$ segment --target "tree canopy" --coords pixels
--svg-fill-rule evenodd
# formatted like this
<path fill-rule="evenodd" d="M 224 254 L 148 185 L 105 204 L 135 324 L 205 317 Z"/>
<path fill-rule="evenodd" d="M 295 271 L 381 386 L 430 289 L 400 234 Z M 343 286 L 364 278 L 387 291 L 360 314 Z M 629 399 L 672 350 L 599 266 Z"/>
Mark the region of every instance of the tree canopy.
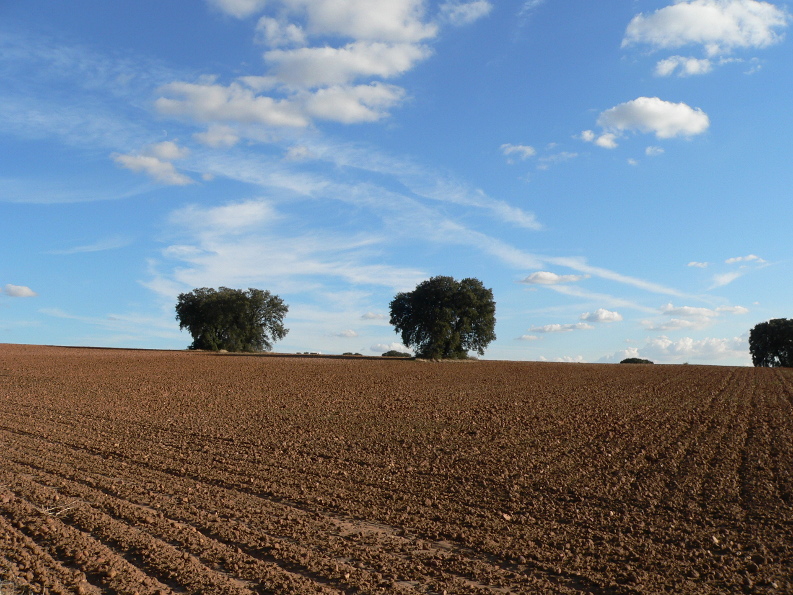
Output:
<path fill-rule="evenodd" d="M 179 322 L 181 329 L 187 329 L 193 338 L 190 349 L 220 350 L 253 352 L 271 350 L 274 342 L 283 338 L 289 332 L 282 323 L 289 307 L 277 296 L 273 295 L 268 291 L 250 288 L 246 291 L 221 287 L 216 290 L 212 288 L 200 288 L 179 295 L 176 307 L 176 318 Z"/>
<path fill-rule="evenodd" d="M 638 358 L 632 357 L 634 358 L 626 358 L 619 362 L 622 364 L 654 364 L 654 362 L 646 359 Z"/>
<path fill-rule="evenodd" d="M 390 304 L 390 322 L 401 335 L 403 344 L 413 348 L 419 357 L 435 359 L 446 358 L 465 358 L 471 349 L 482 356 L 487 345 L 495 339 L 495 305 L 492 290 L 484 287 L 481 281 L 472 277 L 458 281 L 449 276 L 436 276 L 419 284 L 414 291 L 397 294 Z"/>
<path fill-rule="evenodd" d="M 749 339 L 749 348 L 754 366 L 761 367 L 793 367 L 793 320 L 781 318 L 757 324 L 750 332 Z"/>

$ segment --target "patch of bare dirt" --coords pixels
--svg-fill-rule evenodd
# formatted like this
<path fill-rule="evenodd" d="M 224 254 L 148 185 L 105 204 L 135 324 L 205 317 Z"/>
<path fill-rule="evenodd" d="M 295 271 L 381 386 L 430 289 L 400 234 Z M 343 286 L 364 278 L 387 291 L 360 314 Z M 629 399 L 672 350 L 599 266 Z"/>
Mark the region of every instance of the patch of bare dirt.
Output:
<path fill-rule="evenodd" d="M 461 367 L 395 360 L 88 349 L 0 345 L 0 595 L 31 593 L 133 594 L 372 593 L 434 594 L 793 593 L 793 374 L 788 370 L 686 366 L 628 366 L 471 361 Z"/>

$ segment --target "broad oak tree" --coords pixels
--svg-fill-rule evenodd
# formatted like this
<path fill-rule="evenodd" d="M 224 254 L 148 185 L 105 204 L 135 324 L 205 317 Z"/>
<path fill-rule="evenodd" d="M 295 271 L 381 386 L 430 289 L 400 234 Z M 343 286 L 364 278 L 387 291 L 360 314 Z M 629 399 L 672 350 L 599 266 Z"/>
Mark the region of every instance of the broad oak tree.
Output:
<path fill-rule="evenodd" d="M 194 340 L 189 349 L 219 350 L 253 352 L 271 350 L 274 342 L 283 338 L 288 332 L 282 322 L 289 308 L 280 298 L 264 290 L 250 288 L 246 291 L 221 287 L 216 290 L 212 288 L 199 288 L 179 295 L 176 307 L 176 317 L 182 330 L 187 328 Z"/>
<path fill-rule="evenodd" d="M 757 324 L 750 332 L 749 339 L 749 348 L 754 366 L 761 367 L 793 367 L 793 320 L 781 318 Z"/>
<path fill-rule="evenodd" d="M 449 276 L 436 276 L 419 284 L 414 291 L 397 294 L 390 304 L 390 322 L 401 335 L 403 344 L 414 349 L 418 357 L 433 359 L 450 358 L 465 358 L 471 350 L 482 356 L 487 345 L 495 339 L 495 305 L 492 290 L 484 287 L 481 281 L 472 277 L 458 281 Z"/>

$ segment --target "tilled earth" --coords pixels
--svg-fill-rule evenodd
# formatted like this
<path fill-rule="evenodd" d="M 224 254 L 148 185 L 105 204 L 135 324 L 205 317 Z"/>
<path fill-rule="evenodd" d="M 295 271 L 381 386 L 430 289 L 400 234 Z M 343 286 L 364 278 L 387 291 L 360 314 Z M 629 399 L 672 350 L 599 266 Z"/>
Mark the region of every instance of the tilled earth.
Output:
<path fill-rule="evenodd" d="M 793 372 L 789 370 L 689 366 L 603 365 L 494 362 L 434 363 L 401 360 L 90 349 L 0 345 L 0 593 L 218 594 L 301 593 L 505 594 L 510 593 L 793 593 Z"/>

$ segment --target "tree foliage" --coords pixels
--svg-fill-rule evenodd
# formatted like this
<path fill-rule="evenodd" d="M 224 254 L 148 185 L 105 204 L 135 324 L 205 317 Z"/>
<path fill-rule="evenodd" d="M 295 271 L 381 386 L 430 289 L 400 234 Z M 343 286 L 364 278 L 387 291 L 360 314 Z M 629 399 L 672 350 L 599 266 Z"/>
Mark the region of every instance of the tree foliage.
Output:
<path fill-rule="evenodd" d="M 176 307 L 176 318 L 179 322 L 181 329 L 187 329 L 193 337 L 193 342 L 189 348 L 194 349 L 238 351 L 250 352 L 271 350 L 274 342 L 283 338 L 289 332 L 282 323 L 289 307 L 277 296 L 273 295 L 268 291 L 250 288 L 246 291 L 221 287 L 217 290 L 210 288 L 200 288 L 179 295 Z"/>
<path fill-rule="evenodd" d="M 384 357 L 408 358 L 413 357 L 408 353 L 395 350 L 390 350 L 380 354 Z"/>
<path fill-rule="evenodd" d="M 793 367 L 793 320 L 781 318 L 757 324 L 750 332 L 749 339 L 749 348 L 754 366 L 763 367 Z"/>
<path fill-rule="evenodd" d="M 419 284 L 414 291 L 397 294 L 390 304 L 390 322 L 401 335 L 403 344 L 414 348 L 418 357 L 434 359 L 447 358 L 465 358 L 471 349 L 482 356 L 487 345 L 495 339 L 495 304 L 491 288 L 487 290 L 477 278 L 466 278 L 459 282 L 448 276 L 436 276 Z"/>
<path fill-rule="evenodd" d="M 620 363 L 623 364 L 653 364 L 655 363 L 651 361 L 646 359 L 638 358 L 627 358 L 622 360 Z"/>

